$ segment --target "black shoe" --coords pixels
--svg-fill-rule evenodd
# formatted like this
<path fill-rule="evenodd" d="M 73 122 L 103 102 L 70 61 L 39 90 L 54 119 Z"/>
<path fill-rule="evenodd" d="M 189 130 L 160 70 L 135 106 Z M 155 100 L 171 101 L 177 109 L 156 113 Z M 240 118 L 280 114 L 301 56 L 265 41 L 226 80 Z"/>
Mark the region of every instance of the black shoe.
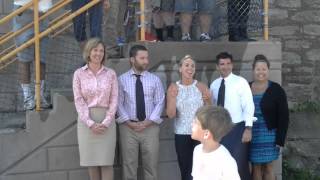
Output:
<path fill-rule="evenodd" d="M 234 42 L 242 41 L 243 40 L 239 37 L 241 36 L 235 35 L 229 35 L 229 41 Z"/>

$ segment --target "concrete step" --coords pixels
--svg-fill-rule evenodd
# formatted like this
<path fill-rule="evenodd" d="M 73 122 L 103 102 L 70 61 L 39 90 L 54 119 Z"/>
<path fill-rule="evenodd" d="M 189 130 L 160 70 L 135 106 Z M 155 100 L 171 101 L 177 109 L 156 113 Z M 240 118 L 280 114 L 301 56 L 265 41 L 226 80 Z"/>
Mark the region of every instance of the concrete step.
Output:
<path fill-rule="evenodd" d="M 24 128 L 25 126 L 25 112 L 10 112 L 6 113 L 0 113 L 0 129 L 5 129 L 20 128 Z"/>

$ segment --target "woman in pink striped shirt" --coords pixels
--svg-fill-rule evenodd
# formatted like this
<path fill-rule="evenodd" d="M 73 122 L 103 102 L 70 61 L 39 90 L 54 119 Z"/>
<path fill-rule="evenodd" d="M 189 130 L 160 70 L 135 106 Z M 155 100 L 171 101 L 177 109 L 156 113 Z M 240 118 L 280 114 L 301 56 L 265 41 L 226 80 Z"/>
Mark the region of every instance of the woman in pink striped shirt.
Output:
<path fill-rule="evenodd" d="M 73 79 L 73 90 L 76 109 L 78 113 L 78 138 L 80 157 L 80 165 L 89 168 L 89 175 L 91 180 L 113 180 L 113 167 L 116 139 L 116 127 L 114 119 L 117 107 L 118 91 L 118 86 L 117 77 L 115 71 L 104 66 L 103 64 L 105 60 L 105 47 L 103 43 L 100 39 L 95 38 L 88 40 L 83 53 L 83 57 L 86 61 L 86 65 L 76 70 Z"/>

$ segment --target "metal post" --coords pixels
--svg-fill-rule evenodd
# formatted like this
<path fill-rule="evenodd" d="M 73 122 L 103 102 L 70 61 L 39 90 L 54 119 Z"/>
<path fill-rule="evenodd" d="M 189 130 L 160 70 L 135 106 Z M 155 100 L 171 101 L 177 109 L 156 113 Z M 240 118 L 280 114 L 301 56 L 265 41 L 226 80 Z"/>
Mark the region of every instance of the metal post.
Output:
<path fill-rule="evenodd" d="M 17 36 L 24 32 L 28 29 L 35 25 L 31 21 L 30 23 L 26 25 L 20 29 L 14 32 L 10 32 L 2 36 L 1 35 L 0 41 L 0 45 L 1 45 L 8 41 L 12 38 Z M 50 15 L 52 14 L 63 7 L 67 4 L 71 2 L 71 0 L 62 0 L 56 4 L 44 14 L 39 18 L 40 21 L 46 18 Z M 23 7 L 25 7 L 24 5 Z M 14 14 L 16 14 L 15 12 Z M 32 4 L 32 1 L 31 2 Z"/>
<path fill-rule="evenodd" d="M 264 40 L 267 40 L 265 41 L 269 40 L 269 25 L 268 18 L 269 14 L 268 16 L 269 12 L 268 14 L 269 8 L 269 1 L 267 0 L 263 0 L 264 8 Z"/>
<path fill-rule="evenodd" d="M 54 24 L 39 34 L 39 37 L 42 38 L 45 36 L 46 36 L 53 31 L 59 28 L 65 24 L 66 23 L 70 21 L 77 16 L 82 13 L 86 11 L 86 10 L 100 2 L 100 0 L 91 0 L 90 2 L 75 12 L 71 14 L 65 18 Z M 34 36 L 33 38 L 32 38 L 9 53 L 1 57 L 0 58 L 0 63 L 14 56 L 19 52 L 28 47 L 34 44 L 35 40 Z"/>
<path fill-rule="evenodd" d="M 35 87 L 36 106 L 36 111 L 40 111 L 40 73 L 40 47 L 39 28 L 39 7 L 38 1 L 40 0 L 33 0 L 34 9 L 34 29 L 35 47 L 35 71 L 36 69 L 35 78 L 36 80 L 35 85 L 36 89 Z"/>
<path fill-rule="evenodd" d="M 140 0 L 140 13 L 141 11 L 140 18 L 140 23 L 141 27 L 140 32 L 140 41 L 145 41 L 145 33 L 146 29 L 145 16 L 145 0 Z"/>

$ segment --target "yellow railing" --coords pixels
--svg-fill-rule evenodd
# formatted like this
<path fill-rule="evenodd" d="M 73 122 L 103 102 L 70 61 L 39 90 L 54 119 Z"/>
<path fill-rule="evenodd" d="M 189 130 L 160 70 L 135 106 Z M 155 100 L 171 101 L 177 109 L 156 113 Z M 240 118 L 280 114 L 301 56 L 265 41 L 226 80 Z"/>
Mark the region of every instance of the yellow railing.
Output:
<path fill-rule="evenodd" d="M 16 10 L 0 20 L 0 25 L 10 20 L 14 17 L 22 13 L 33 6 L 34 14 L 34 21 L 15 32 L 9 32 L 4 35 L 0 37 L 0 46 L 4 45 L 7 42 L 11 39 L 19 35 L 28 29 L 34 26 L 34 37 L 18 47 L 12 46 L 1 52 L 0 61 L 0 65 L 5 66 L 12 63 L 16 59 L 12 59 L 16 54 L 28 47 L 35 44 L 35 67 L 36 71 L 35 75 L 36 79 L 36 88 L 35 92 L 36 100 L 36 110 L 39 111 L 40 109 L 40 49 L 39 47 L 40 43 L 40 39 L 48 35 L 59 28 L 63 25 L 71 21 L 73 18 L 86 11 L 93 6 L 100 2 L 100 0 L 93 0 L 81 8 L 76 11 L 72 13 L 68 12 L 56 18 L 47 29 L 42 32 L 39 32 L 39 21 L 40 21 L 52 14 L 66 5 L 73 0 L 61 0 L 57 3 L 48 11 L 43 15 L 39 18 L 38 5 L 38 0 L 33 0 L 22 7 Z"/>
<path fill-rule="evenodd" d="M 269 14 L 268 12 L 269 10 L 269 1 L 267 0 L 263 0 L 264 14 L 264 32 L 263 30 L 264 34 L 264 40 L 266 40 L 266 42 L 269 38 L 269 24 L 268 20 L 269 16 L 268 18 Z"/>
<path fill-rule="evenodd" d="M 146 28 L 145 15 L 146 11 L 145 10 L 145 0 L 140 0 L 140 13 L 141 11 L 140 20 L 141 24 L 140 35 L 140 39 L 141 41 L 145 41 L 145 32 Z"/>

